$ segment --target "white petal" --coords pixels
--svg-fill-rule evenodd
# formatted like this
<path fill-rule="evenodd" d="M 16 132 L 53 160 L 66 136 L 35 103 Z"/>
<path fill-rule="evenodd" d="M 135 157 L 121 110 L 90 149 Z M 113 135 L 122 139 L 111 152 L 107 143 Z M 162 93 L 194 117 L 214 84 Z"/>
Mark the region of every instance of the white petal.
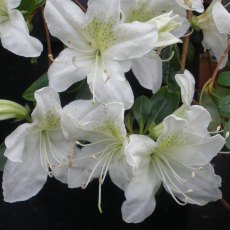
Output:
<path fill-rule="evenodd" d="M 28 130 L 31 128 L 31 124 L 22 124 L 9 135 L 5 140 L 6 149 L 4 154 L 10 161 L 15 162 L 22 162 L 22 158 L 25 148 L 25 139 L 28 134 Z"/>
<path fill-rule="evenodd" d="M 95 66 L 95 71 L 88 74 L 87 77 L 87 81 L 89 85 L 91 91 L 94 96 L 99 102 L 103 103 L 120 102 L 124 104 L 125 109 L 129 109 L 133 105 L 134 99 L 133 93 L 131 87 L 126 79 L 122 73 L 116 72 L 111 69 L 111 73 L 109 67 L 108 69 L 109 73 L 106 74 L 102 66 L 97 66 L 96 68 Z"/>
<path fill-rule="evenodd" d="M 1 40 L 3 47 L 16 54 L 21 56 L 28 57 L 39 57 L 43 49 L 41 42 L 37 39 L 29 35 L 29 32 L 25 21 L 21 13 L 17 10 L 13 10 L 10 14 L 10 21 L 3 27 L 5 28 L 1 30 Z"/>
<path fill-rule="evenodd" d="M 68 187 L 71 188 L 81 187 L 82 186 L 96 178 L 99 178 L 103 166 L 103 162 L 99 162 L 98 158 L 106 146 L 103 144 L 95 144 L 90 146 L 90 145 L 83 148 L 75 154 L 75 159 L 74 157 L 72 165 L 69 169 L 68 176 Z"/>
<path fill-rule="evenodd" d="M 188 123 L 185 130 L 187 131 L 185 132 L 189 132 L 196 135 L 205 136 L 210 136 L 208 129 L 208 127 L 211 121 L 211 116 L 207 110 L 203 107 L 198 105 L 194 105 L 192 106 L 191 106 L 187 113 L 187 115 L 186 119 L 188 122 Z"/>
<path fill-rule="evenodd" d="M 195 87 L 195 80 L 192 74 L 187 70 L 186 71 L 185 69 L 184 74 L 176 74 L 175 78 L 177 82 L 181 89 L 181 95 L 182 101 L 186 106 L 190 107 L 191 104 L 193 99 Z"/>
<path fill-rule="evenodd" d="M 144 88 L 150 89 L 154 93 L 160 88 L 162 81 L 162 62 L 160 58 L 155 52 L 156 51 L 152 51 L 140 58 L 134 59 L 132 61 L 132 70 L 139 82 Z"/>
<path fill-rule="evenodd" d="M 212 12 L 213 18 L 215 22 L 217 28 L 220 32 L 221 33 L 226 33 L 226 34 L 230 32 L 230 14 L 224 7 L 221 3 L 222 2 L 217 1 L 213 6 L 213 10 Z"/>
<path fill-rule="evenodd" d="M 162 47 L 178 43 L 181 43 L 181 40 L 179 39 L 171 33 L 167 32 L 160 32 L 158 35 L 158 40 L 155 44 L 154 42 L 154 46 L 155 48 L 159 47 Z"/>
<path fill-rule="evenodd" d="M 35 98 L 37 103 L 35 108 L 32 113 L 32 117 L 36 119 L 42 119 L 44 118 L 42 117 L 47 115 L 47 113 L 52 112 L 53 115 L 57 115 L 58 116 L 61 110 L 60 99 L 58 94 L 56 91 L 49 87 L 45 87 L 35 92 Z"/>
<path fill-rule="evenodd" d="M 154 148 L 156 144 L 155 143 L 152 139 L 148 137 L 143 135 L 138 135 L 134 134 L 129 136 L 129 142 L 125 144 L 124 150 L 127 160 L 128 164 L 133 167 L 135 173 L 136 169 L 137 169 L 145 167 L 149 164 L 150 158 L 150 156 L 153 152 Z"/>
<path fill-rule="evenodd" d="M 82 34 L 81 30 L 81 26 L 85 24 L 85 15 L 79 7 L 73 2 L 69 0 L 47 0 L 44 12 L 45 19 L 46 19 L 49 30 L 52 35 L 60 39 L 66 46 L 78 48 L 82 50 L 88 49 L 89 47 L 85 38 Z"/>
<path fill-rule="evenodd" d="M 132 177 L 132 168 L 128 165 L 124 156 L 117 156 L 117 154 L 114 158 L 114 159 L 110 166 L 109 173 L 111 179 L 120 189 L 125 190 Z"/>
<path fill-rule="evenodd" d="M 79 51 L 75 51 L 74 49 L 65 48 L 59 55 L 55 60 L 50 67 L 48 71 L 49 83 L 50 86 L 59 92 L 65 91 L 67 89 L 73 84 L 84 79 L 92 64 L 92 59 L 91 55 L 89 58 L 90 53 L 83 53 Z"/>
<path fill-rule="evenodd" d="M 174 174 L 170 169 L 166 167 L 165 169 L 170 179 L 167 181 L 167 185 L 164 181 L 164 187 L 168 192 L 170 187 L 174 195 L 184 202 L 189 203 L 200 205 L 204 205 L 211 201 L 215 201 L 222 198 L 221 191 L 217 188 L 221 186 L 221 178 L 214 173 L 213 167 L 209 164 L 201 168 L 191 169 L 179 164 L 175 161 L 171 161 L 170 163 L 174 170 Z M 175 176 L 175 172 L 183 180 L 180 183 Z M 177 189 L 173 189 L 176 185 Z"/>
<path fill-rule="evenodd" d="M 215 57 L 217 61 L 219 61 L 228 45 L 228 44 L 227 40 L 228 36 L 227 34 L 222 34 L 216 29 L 214 28 L 209 31 L 203 30 L 203 38 L 202 45 L 203 45 L 205 49 L 211 49 L 211 50 L 214 54 Z M 226 56 L 220 67 L 221 68 L 222 68 L 226 65 L 228 58 L 227 54 Z"/>
<path fill-rule="evenodd" d="M 171 32 L 172 34 L 178 38 L 182 37 L 188 30 L 190 26 L 190 22 L 187 19 L 187 18 L 179 16 L 173 20 L 177 21 L 175 22 L 181 23 L 181 27 L 180 25 L 179 28 L 175 29 L 172 31 Z"/>
<path fill-rule="evenodd" d="M 123 60 L 141 57 L 142 56 L 149 52 L 153 47 L 158 38 L 158 34 L 155 25 L 153 24 L 147 23 L 133 22 L 131 23 L 125 23 L 119 24 L 114 28 L 115 30 L 115 34 L 118 36 L 116 42 L 116 43 L 107 51 L 112 53 L 115 60 Z"/>
<path fill-rule="evenodd" d="M 7 3 L 9 11 L 10 10 L 11 10 L 18 7 L 20 4 L 21 0 L 6 0 L 8 1 L 4 1 Z"/>
<path fill-rule="evenodd" d="M 23 154 L 23 161 L 19 163 L 8 161 L 5 167 L 3 177 L 3 188 L 4 200 L 8 202 L 13 202 L 26 200 L 37 194 L 41 189 L 46 181 L 47 175 L 41 165 L 40 160 L 39 147 L 37 138 L 33 136 L 29 136 L 27 139 L 27 146 Z"/>
<path fill-rule="evenodd" d="M 118 21 L 120 18 L 120 1 L 114 0 L 106 1 L 108 0 L 96 0 L 98 1 L 93 0 L 89 0 L 88 3 L 88 8 L 86 14 L 87 15 L 89 19 L 91 19 L 95 17 L 99 17 L 103 19 L 104 20 L 108 20 L 108 18 L 112 18 L 116 20 L 114 21 Z"/>
<path fill-rule="evenodd" d="M 150 215 L 151 215 L 155 208 L 156 204 L 155 197 L 154 197 L 159 188 L 161 183 L 155 172 L 147 167 L 143 169 L 132 179 L 125 192 L 126 200 L 123 204 L 122 207 L 122 214 L 123 220 L 129 223 L 138 223 L 142 221 Z"/>

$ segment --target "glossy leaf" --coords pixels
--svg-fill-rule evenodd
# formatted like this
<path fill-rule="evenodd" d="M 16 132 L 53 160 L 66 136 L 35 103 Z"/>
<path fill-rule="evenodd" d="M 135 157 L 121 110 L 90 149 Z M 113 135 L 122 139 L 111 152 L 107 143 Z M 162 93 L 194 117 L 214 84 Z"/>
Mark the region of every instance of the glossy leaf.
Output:
<path fill-rule="evenodd" d="M 29 101 L 35 101 L 34 95 L 35 91 L 44 87 L 48 86 L 48 78 L 47 73 L 44 73 L 44 74 L 29 86 L 23 94 L 23 98 Z"/>
<path fill-rule="evenodd" d="M 225 97 L 220 101 L 219 108 L 222 116 L 229 118 L 230 118 L 230 96 L 226 96 L 228 97 Z"/>
<path fill-rule="evenodd" d="M 5 150 L 6 148 L 4 143 L 3 142 L 0 146 L 0 171 L 3 171 L 5 164 L 7 160 L 7 159 L 4 155 Z"/>
<path fill-rule="evenodd" d="M 222 85 L 223 86 L 230 86 L 230 71 L 225 71 L 227 72 L 222 72 L 219 76 L 217 80 L 218 84 Z"/>

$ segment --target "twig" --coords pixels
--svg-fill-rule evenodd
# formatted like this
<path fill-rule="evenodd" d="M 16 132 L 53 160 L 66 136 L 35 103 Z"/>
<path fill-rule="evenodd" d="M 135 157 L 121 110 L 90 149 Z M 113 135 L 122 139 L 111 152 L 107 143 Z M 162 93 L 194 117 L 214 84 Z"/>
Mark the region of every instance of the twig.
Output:
<path fill-rule="evenodd" d="M 181 72 L 184 72 L 185 68 L 187 55 L 188 51 L 189 43 L 191 33 L 192 32 L 188 31 L 185 36 L 184 40 L 183 41 L 183 45 L 181 59 Z M 189 21 L 191 21 L 193 16 L 193 15 L 192 11 L 188 11 L 188 17 L 187 17 Z"/>
<path fill-rule="evenodd" d="M 230 211 L 230 205 L 226 200 L 222 198 L 222 199 L 219 200 L 223 207 L 228 211 Z"/>
<path fill-rule="evenodd" d="M 227 56 L 230 49 L 230 39 L 228 39 L 228 45 L 223 54 L 222 54 L 220 59 L 212 75 L 209 86 L 209 91 L 210 93 L 213 88 L 214 84 L 214 83 L 216 79 L 217 75 L 221 65 L 223 62 L 226 56 Z"/>
<path fill-rule="evenodd" d="M 51 41 L 48 29 L 44 16 L 44 7 L 42 6 L 38 9 L 40 10 L 41 16 L 43 23 L 45 31 L 47 45 L 48 59 L 48 66 L 50 66 L 52 62 L 50 58 L 48 57 L 52 56 L 52 50 Z"/>
<path fill-rule="evenodd" d="M 85 14 L 86 10 L 86 9 L 82 3 L 78 0 L 74 0 L 74 1 L 81 9 Z"/>

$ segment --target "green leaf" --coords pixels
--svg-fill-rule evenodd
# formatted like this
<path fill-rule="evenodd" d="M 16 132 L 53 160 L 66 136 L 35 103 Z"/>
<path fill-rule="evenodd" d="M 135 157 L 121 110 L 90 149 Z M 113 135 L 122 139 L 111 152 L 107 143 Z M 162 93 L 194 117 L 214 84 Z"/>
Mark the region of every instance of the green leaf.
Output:
<path fill-rule="evenodd" d="M 44 73 L 44 74 L 29 86 L 23 94 L 22 97 L 27 100 L 30 101 L 35 101 L 34 95 L 35 91 L 44 87 L 48 86 L 48 78 L 47 73 Z"/>
<path fill-rule="evenodd" d="M 178 108 L 180 100 L 180 94 L 177 92 L 170 91 L 168 87 L 167 86 L 163 86 L 151 99 L 151 111 L 150 116 L 148 120 L 148 124 L 152 124 L 153 122 L 156 124 L 158 124 L 163 121 L 164 118 L 171 114 Z"/>
<path fill-rule="evenodd" d="M 217 80 L 218 84 L 222 85 L 223 86 L 230 86 L 230 71 L 225 71 L 227 72 L 223 72 L 219 75 Z"/>
<path fill-rule="evenodd" d="M 146 122 L 150 114 L 151 108 L 150 99 L 148 97 L 144 96 L 141 96 L 136 99 L 132 108 L 132 109 L 134 116 L 134 117 L 138 124 L 140 128 L 140 133 L 143 133 L 143 130 Z"/>
<path fill-rule="evenodd" d="M 3 142 L 0 146 L 0 171 L 3 171 L 5 164 L 7 160 L 7 159 L 4 155 L 5 150 L 6 148 L 4 143 Z"/>
<path fill-rule="evenodd" d="M 86 80 L 84 80 L 83 83 L 77 92 L 75 99 L 78 100 L 78 99 L 82 99 L 87 100 L 92 99 L 92 94 L 90 90 Z"/>
<path fill-rule="evenodd" d="M 192 64 L 194 59 L 195 53 L 195 49 L 192 43 L 189 43 L 188 52 L 187 57 L 187 61 L 188 63 L 186 64 L 191 65 Z"/>
<path fill-rule="evenodd" d="M 45 0 L 21 0 L 21 2 L 18 8 L 17 9 L 21 11 L 26 20 L 29 19 L 29 18 L 38 7 L 43 5 L 45 4 Z"/>
<path fill-rule="evenodd" d="M 201 96 L 200 99 L 200 105 L 207 109 L 211 116 L 212 120 L 209 126 L 209 129 L 212 131 L 216 131 L 217 127 L 221 125 L 221 119 L 220 112 L 217 105 L 216 104 L 211 96 L 210 96 L 204 91 Z"/>
<path fill-rule="evenodd" d="M 229 118 L 230 118 L 230 96 L 226 96 L 228 97 L 225 97 L 220 101 L 219 108 L 222 116 Z"/>

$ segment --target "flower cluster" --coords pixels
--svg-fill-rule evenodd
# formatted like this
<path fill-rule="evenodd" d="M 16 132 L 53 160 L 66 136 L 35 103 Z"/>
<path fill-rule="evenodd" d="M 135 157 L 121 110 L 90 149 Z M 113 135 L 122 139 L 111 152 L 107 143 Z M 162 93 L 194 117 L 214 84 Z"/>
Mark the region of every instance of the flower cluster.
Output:
<path fill-rule="evenodd" d="M 162 54 L 166 48 L 182 42 L 182 38 L 190 27 L 203 30 L 204 37 L 202 45 L 207 49 L 211 49 L 218 61 L 228 45 L 229 23 L 230 16 L 219 0 L 214 0 L 206 11 L 201 0 L 180 1 L 154 0 L 89 0 L 87 11 L 83 12 L 79 6 L 70 0 L 47 0 L 44 9 L 44 16 L 50 33 L 64 44 L 65 48 L 53 61 L 48 70 L 49 86 L 37 90 L 34 95 L 36 104 L 30 119 L 27 109 L 11 102 L 1 101 L 5 108 L 10 108 L 8 113 L 4 110 L 3 118 L 25 117 L 29 122 L 21 125 L 5 139 L 6 150 L 4 154 L 8 159 L 4 169 L 3 179 L 4 201 L 13 202 L 26 200 L 38 193 L 46 182 L 47 176 L 54 177 L 72 188 L 85 188 L 94 179 L 98 179 L 98 208 L 102 212 L 102 186 L 108 173 L 113 183 L 123 190 L 126 198 L 121 208 L 123 219 L 127 222 L 137 223 L 142 221 L 154 211 L 156 204 L 155 197 L 162 185 L 177 203 L 183 205 L 188 203 L 202 205 L 221 198 L 221 178 L 216 175 L 210 162 L 224 146 L 226 140 L 219 134 L 211 135 L 208 128 L 212 118 L 208 111 L 201 105 L 192 105 L 195 87 L 195 79 L 187 69 L 173 75 L 174 84 L 170 91 L 166 86 L 162 86 L 164 75 Z M 35 57 L 40 55 L 43 47 L 38 40 L 30 36 L 25 20 L 18 8 L 20 1 L 0 0 L 0 37 L 3 46 L 14 53 L 26 57 Z M 72 101 L 62 108 L 58 92 L 66 91 L 69 87 L 86 78 L 92 98 Z M 131 69 L 140 84 L 154 95 L 151 99 L 142 97 L 141 105 L 135 99 L 133 91 L 124 74 Z M 162 98 L 155 96 L 165 91 L 169 96 L 170 104 L 161 103 Z M 200 15 L 188 20 L 186 10 L 199 12 Z M 159 118 L 162 105 L 166 112 Z M 180 92 L 182 104 L 179 108 L 179 99 L 178 88 Z M 133 109 L 131 114 L 128 110 L 137 107 L 140 113 Z M 227 55 L 221 66 L 226 66 Z"/>

